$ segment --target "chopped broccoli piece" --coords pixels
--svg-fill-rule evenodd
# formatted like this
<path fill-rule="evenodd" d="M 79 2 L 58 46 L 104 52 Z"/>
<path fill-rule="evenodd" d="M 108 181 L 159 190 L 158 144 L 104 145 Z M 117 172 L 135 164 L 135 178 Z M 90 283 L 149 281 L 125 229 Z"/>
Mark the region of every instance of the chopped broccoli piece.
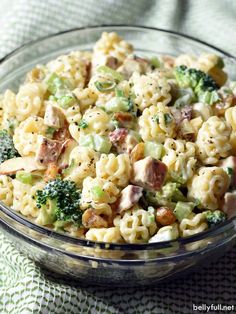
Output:
<path fill-rule="evenodd" d="M 47 183 L 43 190 L 38 190 L 36 193 L 36 204 L 38 208 L 42 208 L 42 211 L 45 211 L 46 208 L 51 208 L 51 216 L 56 220 L 71 222 L 81 226 L 82 216 L 82 212 L 80 209 L 80 192 L 73 181 L 66 180 L 64 181 L 60 179 L 56 179 Z"/>
<path fill-rule="evenodd" d="M 222 222 L 226 220 L 226 218 L 227 218 L 225 213 L 219 210 L 214 210 L 216 211 L 207 211 L 206 214 L 206 219 L 208 223 L 209 227 L 211 227 Z"/>
<path fill-rule="evenodd" d="M 200 99 L 206 103 L 211 104 L 215 102 L 215 101 L 219 99 L 219 97 L 216 91 L 218 88 L 218 86 L 211 76 L 210 76 L 204 72 L 203 71 L 192 68 L 187 68 L 186 66 L 182 65 L 181 66 L 177 66 L 174 70 L 174 74 L 177 81 L 177 82 L 181 88 L 192 88 L 195 93 Z"/>
<path fill-rule="evenodd" d="M 186 201 L 186 198 L 179 189 L 180 186 L 181 185 L 175 182 L 168 182 L 163 186 L 161 190 L 155 193 L 155 194 L 151 192 L 147 192 L 146 195 L 147 201 L 156 206 L 167 206 L 171 208 L 175 208 L 175 203 L 179 201 Z"/>
<path fill-rule="evenodd" d="M 191 103 L 195 101 L 196 97 L 192 89 L 190 88 L 180 88 L 178 91 L 178 97 L 175 102 L 174 105 L 174 107 L 178 108 L 178 109 L 191 104 Z"/>
<path fill-rule="evenodd" d="M 15 149 L 12 137 L 8 134 L 7 130 L 0 130 L 0 163 L 4 162 L 6 160 L 19 156 L 19 154 L 17 150 Z"/>

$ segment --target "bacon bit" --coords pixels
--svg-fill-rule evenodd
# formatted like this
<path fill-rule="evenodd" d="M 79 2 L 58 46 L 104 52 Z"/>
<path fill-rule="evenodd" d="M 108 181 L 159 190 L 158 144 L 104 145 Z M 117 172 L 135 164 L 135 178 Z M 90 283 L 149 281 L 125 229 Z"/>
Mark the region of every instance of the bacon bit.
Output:
<path fill-rule="evenodd" d="M 131 152 L 130 156 L 131 162 L 132 163 L 133 163 L 144 158 L 144 143 L 142 142 L 140 143 L 139 143 L 135 146 Z"/>
<path fill-rule="evenodd" d="M 156 216 L 156 222 L 159 223 L 164 226 L 173 224 L 176 220 L 176 218 L 171 209 L 167 207 L 161 207 L 157 209 Z"/>
<path fill-rule="evenodd" d="M 118 121 L 121 126 L 122 127 L 126 127 L 131 121 L 132 123 L 133 117 L 133 115 L 129 113 L 125 112 L 118 112 L 114 114 L 114 119 Z"/>
<path fill-rule="evenodd" d="M 90 61 L 86 61 L 86 66 L 85 70 L 86 68 L 85 82 L 84 86 L 85 88 L 88 84 L 90 80 L 91 74 L 91 69 L 92 65 Z"/>
<path fill-rule="evenodd" d="M 69 139 L 73 138 L 71 137 L 68 127 L 69 125 L 66 121 L 64 125 L 62 128 L 61 128 L 55 131 L 53 135 L 53 140 L 64 141 L 68 139 Z"/>
<path fill-rule="evenodd" d="M 59 167 L 55 164 L 57 163 L 50 163 L 48 166 L 47 170 L 45 172 L 44 177 L 44 181 L 47 182 L 51 181 L 52 180 L 56 179 L 57 176 L 59 172 Z"/>
<path fill-rule="evenodd" d="M 112 132 L 110 132 L 109 137 L 110 140 L 114 145 L 125 140 L 125 139 L 128 134 L 128 130 L 124 128 L 119 128 Z"/>
<path fill-rule="evenodd" d="M 35 160 L 40 164 L 43 165 L 47 165 L 51 163 L 55 163 L 58 159 L 62 151 L 63 146 L 63 142 L 55 140 L 53 140 L 43 137 L 39 146 L 38 151 L 37 151 Z"/>
<path fill-rule="evenodd" d="M 82 216 L 82 223 L 85 228 L 99 228 L 108 227 L 108 224 L 106 220 L 100 216 L 95 214 L 94 210 L 91 208 L 87 208 L 89 209 L 86 209 Z"/>
<path fill-rule="evenodd" d="M 119 67 L 119 60 L 116 58 L 112 56 L 108 56 L 110 57 L 107 57 L 106 63 L 105 65 L 115 70 Z"/>

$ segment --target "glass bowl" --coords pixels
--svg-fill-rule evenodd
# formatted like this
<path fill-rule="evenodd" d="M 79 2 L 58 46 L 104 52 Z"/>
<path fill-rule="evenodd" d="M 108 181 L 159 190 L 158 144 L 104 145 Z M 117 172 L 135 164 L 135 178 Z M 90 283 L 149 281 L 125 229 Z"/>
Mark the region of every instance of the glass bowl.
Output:
<path fill-rule="evenodd" d="M 11 239 L 17 248 L 40 265 L 54 272 L 61 274 L 64 278 L 71 277 L 77 278 L 81 282 L 103 285 L 130 286 L 153 284 L 168 279 L 172 279 L 206 263 L 215 260 L 236 243 L 236 219 L 232 218 L 219 226 L 190 237 L 166 242 L 146 244 L 110 244 L 94 242 L 76 238 L 41 227 L 4 205 L 0 203 L 0 226 L 7 238 Z M 177 55 L 182 53 L 193 54 L 199 54 L 203 52 L 210 52 L 215 53 L 223 57 L 227 71 L 231 79 L 236 79 L 236 59 L 228 53 L 196 39 L 170 31 L 144 27 L 124 26 L 102 26 L 71 30 L 32 42 L 18 49 L 2 60 L 0 67 L 0 93 L 9 88 L 16 90 L 27 72 L 37 64 L 46 62 L 72 50 L 90 50 L 103 31 L 112 31 L 117 32 L 128 41 L 133 44 L 138 55 L 156 55 L 160 54 Z"/>

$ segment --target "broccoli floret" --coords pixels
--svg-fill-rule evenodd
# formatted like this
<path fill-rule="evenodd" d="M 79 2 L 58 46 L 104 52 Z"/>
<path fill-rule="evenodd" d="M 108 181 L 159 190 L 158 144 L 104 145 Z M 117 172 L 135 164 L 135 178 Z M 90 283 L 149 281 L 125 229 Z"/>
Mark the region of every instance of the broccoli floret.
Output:
<path fill-rule="evenodd" d="M 19 154 L 14 145 L 12 137 L 8 134 L 7 130 L 0 130 L 0 163 L 4 162 L 6 160 L 19 156 Z"/>
<path fill-rule="evenodd" d="M 211 104 L 218 100 L 219 97 L 216 91 L 218 87 L 217 83 L 213 80 L 213 78 L 204 72 L 200 70 L 192 68 L 187 68 L 186 66 L 183 65 L 175 67 L 174 72 L 177 82 L 181 88 L 192 88 L 196 95 L 201 99 L 210 104 Z"/>
<path fill-rule="evenodd" d="M 182 87 L 186 88 L 191 87 L 193 90 L 200 89 L 203 91 L 212 91 L 217 89 L 218 87 L 216 83 L 209 75 L 202 71 L 197 69 L 191 68 L 187 68 L 186 66 L 182 65 L 178 66 L 174 69 L 174 73 L 178 84 Z"/>
<path fill-rule="evenodd" d="M 211 227 L 222 222 L 226 220 L 226 218 L 227 218 L 225 213 L 219 210 L 214 210 L 216 211 L 207 211 L 206 214 L 206 219 L 208 223 L 209 227 Z"/>
<path fill-rule="evenodd" d="M 80 192 L 73 181 L 66 180 L 64 181 L 60 179 L 56 179 L 47 183 L 43 190 L 38 190 L 36 193 L 36 203 L 37 207 L 43 209 L 46 207 L 50 208 L 53 212 L 51 216 L 56 220 L 69 222 L 73 222 L 77 225 L 81 225 L 82 217 L 82 212 L 80 209 Z"/>
<path fill-rule="evenodd" d="M 175 203 L 179 201 L 186 201 L 186 197 L 183 194 L 179 189 L 181 185 L 175 182 L 168 182 L 163 186 L 161 190 L 155 193 L 155 194 L 151 192 L 147 192 L 146 195 L 148 202 L 149 202 L 155 206 L 168 206 L 172 208 L 176 207 L 175 206 Z"/>

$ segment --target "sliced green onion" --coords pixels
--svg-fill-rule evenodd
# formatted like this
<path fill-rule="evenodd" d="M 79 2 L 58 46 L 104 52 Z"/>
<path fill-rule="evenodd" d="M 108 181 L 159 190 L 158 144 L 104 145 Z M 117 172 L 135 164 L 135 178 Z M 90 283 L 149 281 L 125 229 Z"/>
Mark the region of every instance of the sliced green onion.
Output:
<path fill-rule="evenodd" d="M 118 89 L 116 89 L 115 92 L 116 97 L 124 97 L 124 92 L 122 90 Z"/>
<path fill-rule="evenodd" d="M 97 68 L 97 72 L 99 73 L 110 74 L 113 78 L 115 81 L 119 82 L 123 80 L 124 80 L 124 78 L 122 74 L 114 70 L 107 66 L 101 66 Z"/>
<path fill-rule="evenodd" d="M 117 84 L 113 81 L 109 81 L 103 82 L 96 81 L 94 84 L 97 89 L 102 92 L 106 92 L 114 90 L 114 89 L 116 85 Z"/>
<path fill-rule="evenodd" d="M 97 199 L 101 198 L 104 194 L 104 193 L 103 189 L 99 186 L 93 186 L 91 189 L 91 191 L 94 197 Z"/>
<path fill-rule="evenodd" d="M 32 184 L 32 174 L 30 173 L 28 173 L 24 171 L 18 171 L 16 174 L 16 179 L 21 182 L 25 184 Z"/>
<path fill-rule="evenodd" d="M 58 98 L 58 102 L 59 106 L 63 108 L 63 109 L 67 109 L 72 106 L 75 102 L 75 100 L 74 96 L 70 95 L 63 95 L 65 96 L 60 96 L 62 97 Z"/>
<path fill-rule="evenodd" d="M 83 119 L 79 122 L 78 126 L 79 128 L 84 129 L 88 127 L 88 123 Z"/>

